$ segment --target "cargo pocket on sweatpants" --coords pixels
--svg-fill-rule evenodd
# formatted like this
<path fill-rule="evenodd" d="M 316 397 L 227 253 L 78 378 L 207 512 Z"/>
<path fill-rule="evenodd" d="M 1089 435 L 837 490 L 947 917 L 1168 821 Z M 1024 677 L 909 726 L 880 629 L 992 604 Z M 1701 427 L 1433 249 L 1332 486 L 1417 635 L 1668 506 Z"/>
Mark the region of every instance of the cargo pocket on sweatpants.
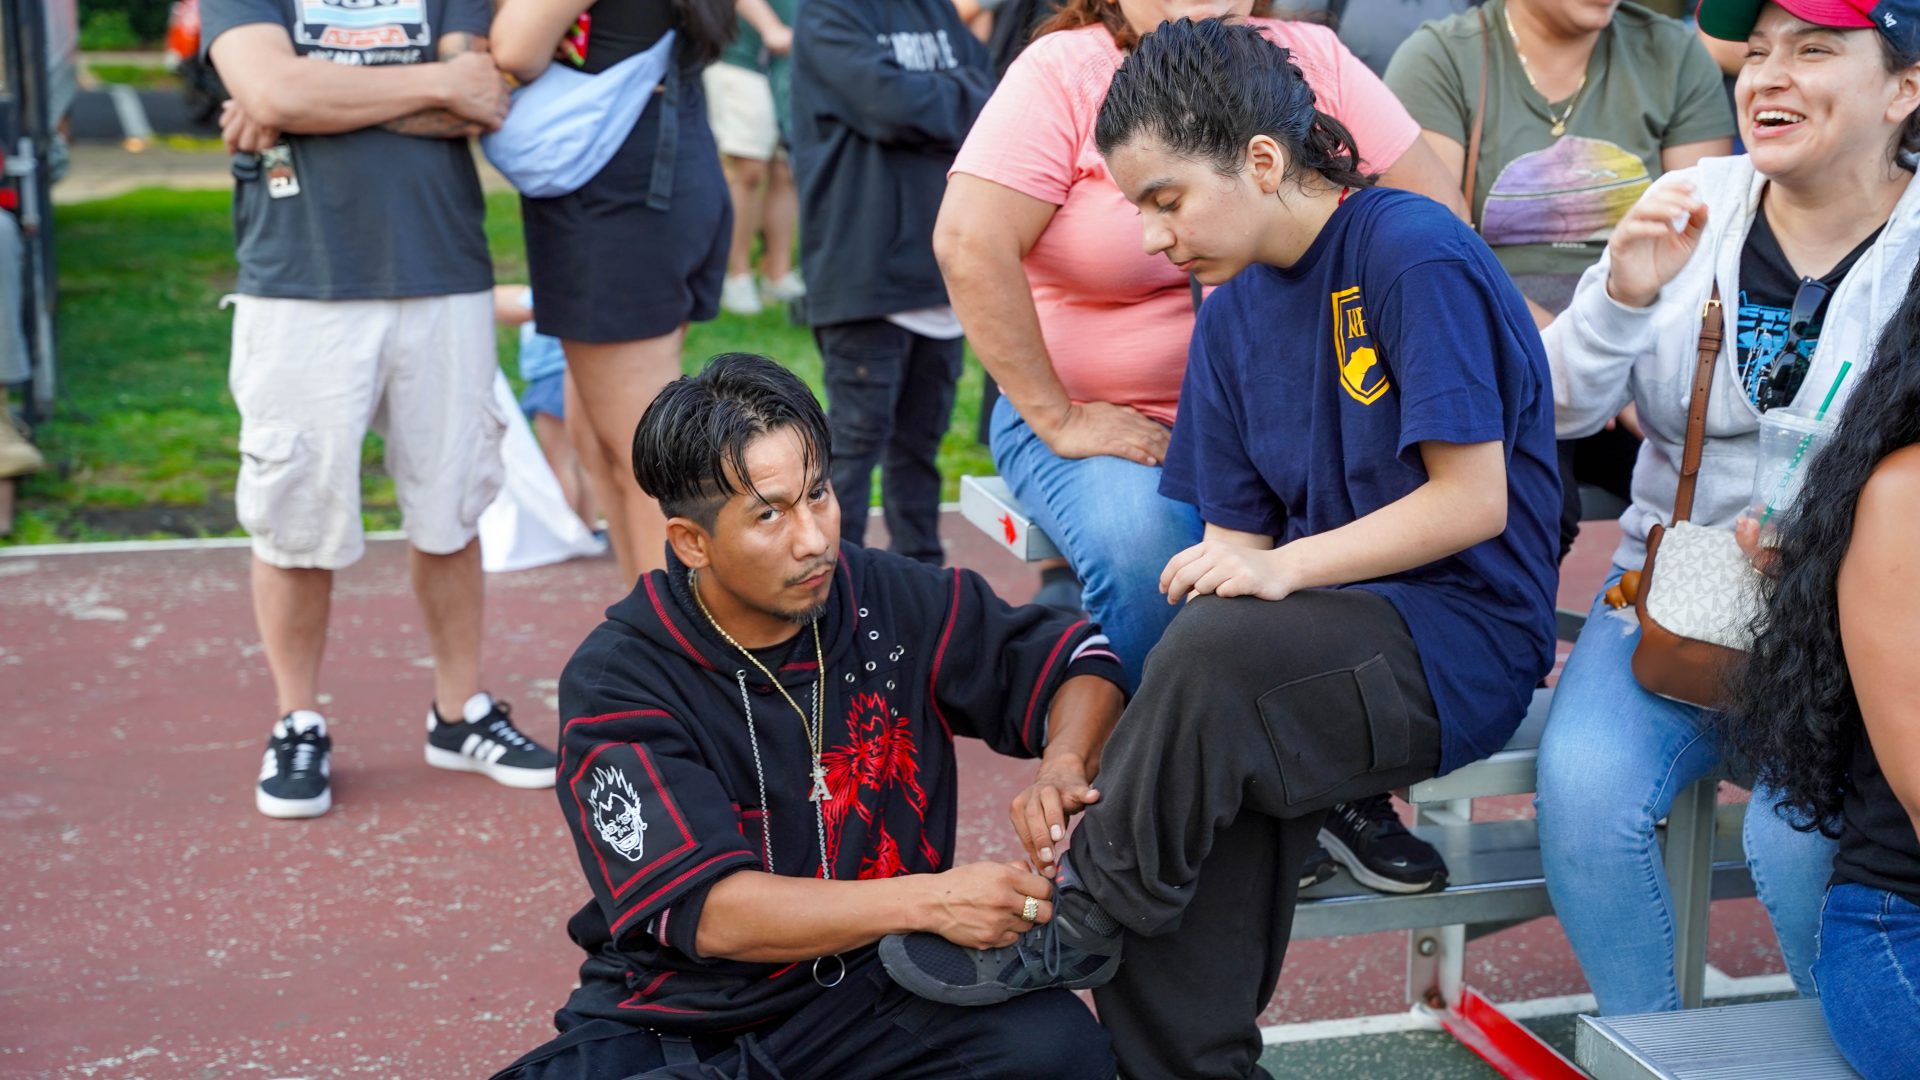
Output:
<path fill-rule="evenodd" d="M 1389 664 L 1383 656 L 1377 656 L 1353 668 L 1337 669 L 1302 678 L 1270 690 L 1258 699 L 1258 706 L 1278 764 L 1286 806 L 1307 808 L 1365 774 L 1400 769 L 1409 759 L 1408 709 Z"/>
<path fill-rule="evenodd" d="M 274 549 L 289 553 L 302 553 L 314 549 L 320 541 L 322 505 L 321 478 L 314 474 L 311 451 L 298 428 L 256 425 L 243 427 L 239 440 L 241 463 L 235 491 L 235 512 L 241 526 Z"/>

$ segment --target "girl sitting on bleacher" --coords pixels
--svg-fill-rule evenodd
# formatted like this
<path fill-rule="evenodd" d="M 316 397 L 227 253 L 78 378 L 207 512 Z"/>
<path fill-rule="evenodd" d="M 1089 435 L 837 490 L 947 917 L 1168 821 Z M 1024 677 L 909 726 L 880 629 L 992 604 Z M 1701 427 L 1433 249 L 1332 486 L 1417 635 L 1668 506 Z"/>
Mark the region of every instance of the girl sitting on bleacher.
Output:
<path fill-rule="evenodd" d="M 1920 1049 L 1920 851 L 1920 670 L 1910 658 L 1920 634 L 1920 567 L 1913 562 L 1912 528 L 1920 519 L 1920 275 L 1916 275 L 1879 344 L 1877 355 L 1828 447 L 1810 464 L 1803 499 L 1786 524 L 1771 575 L 1765 628 L 1757 639 L 1723 737 L 1752 763 L 1798 827 L 1837 835 L 1839 843 L 1820 923 L 1816 978 L 1827 1023 L 1840 1050 L 1866 1080 L 1913 1075 Z"/>

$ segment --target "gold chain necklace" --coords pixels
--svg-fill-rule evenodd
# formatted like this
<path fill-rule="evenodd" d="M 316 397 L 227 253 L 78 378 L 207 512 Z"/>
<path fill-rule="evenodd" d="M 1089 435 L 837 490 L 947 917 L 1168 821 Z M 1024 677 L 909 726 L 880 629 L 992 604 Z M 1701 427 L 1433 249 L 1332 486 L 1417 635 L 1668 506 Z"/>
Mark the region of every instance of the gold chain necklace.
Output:
<path fill-rule="evenodd" d="M 811 717 L 757 657 L 733 638 L 710 613 L 699 591 L 696 574 L 690 572 L 690 588 L 702 613 L 716 632 L 751 662 L 800 716 L 811 753 L 811 777 L 814 785 L 808 798 L 816 803 L 834 798 L 826 783 L 826 774 L 822 763 L 824 736 L 823 707 L 826 685 L 826 670 L 817 617 L 810 624 L 816 651 L 818 681 L 813 703 L 814 707 Z"/>
<path fill-rule="evenodd" d="M 1568 98 L 1566 107 L 1557 118 L 1553 115 L 1551 102 L 1547 102 L 1546 112 L 1550 123 L 1550 133 L 1557 138 L 1565 134 L 1567 122 L 1587 82 L 1587 72 L 1583 69 L 1580 81 L 1572 95 Z M 1511 3 L 1502 6 L 1502 13 L 1506 29 L 1529 85 L 1545 102 L 1546 96 L 1541 90 L 1530 69 L 1529 62 L 1522 51 L 1511 15 Z"/>

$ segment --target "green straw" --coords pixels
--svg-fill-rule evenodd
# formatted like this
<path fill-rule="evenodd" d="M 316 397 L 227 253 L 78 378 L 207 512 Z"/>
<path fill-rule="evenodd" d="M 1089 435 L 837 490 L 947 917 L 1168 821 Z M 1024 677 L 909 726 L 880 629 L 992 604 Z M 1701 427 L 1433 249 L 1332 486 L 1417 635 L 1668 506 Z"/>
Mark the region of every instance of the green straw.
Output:
<path fill-rule="evenodd" d="M 1808 451 L 1814 438 L 1813 432 L 1803 435 L 1795 454 L 1777 482 L 1759 524 L 1765 526 L 1777 509 L 1776 504 Z M 1814 419 L 1816 423 L 1823 421 L 1842 383 L 1850 371 L 1851 361 L 1843 361 L 1834 381 L 1817 410 Z"/>

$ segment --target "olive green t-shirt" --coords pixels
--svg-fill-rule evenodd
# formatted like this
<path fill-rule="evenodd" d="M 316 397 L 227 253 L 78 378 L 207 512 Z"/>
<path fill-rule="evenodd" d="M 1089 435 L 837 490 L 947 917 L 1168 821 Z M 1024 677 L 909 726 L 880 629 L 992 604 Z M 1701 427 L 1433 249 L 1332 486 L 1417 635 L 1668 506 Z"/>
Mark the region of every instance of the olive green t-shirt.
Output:
<path fill-rule="evenodd" d="M 1717 66 L 1686 25 L 1631 3 L 1622 3 L 1592 50 L 1585 86 L 1572 98 L 1549 104 L 1530 84 L 1505 27 L 1505 0 L 1490 0 L 1481 8 L 1424 24 L 1395 52 L 1384 79 L 1422 127 L 1467 145 L 1483 67 L 1482 26 L 1489 35 L 1486 113 L 1472 199 L 1475 224 L 1524 294 L 1556 314 L 1566 306 L 1580 274 L 1599 258 L 1613 227 L 1660 174 L 1662 149 L 1731 136 L 1736 126 Z M 1564 136 L 1552 135 L 1552 119 L 1568 112 Z"/>

